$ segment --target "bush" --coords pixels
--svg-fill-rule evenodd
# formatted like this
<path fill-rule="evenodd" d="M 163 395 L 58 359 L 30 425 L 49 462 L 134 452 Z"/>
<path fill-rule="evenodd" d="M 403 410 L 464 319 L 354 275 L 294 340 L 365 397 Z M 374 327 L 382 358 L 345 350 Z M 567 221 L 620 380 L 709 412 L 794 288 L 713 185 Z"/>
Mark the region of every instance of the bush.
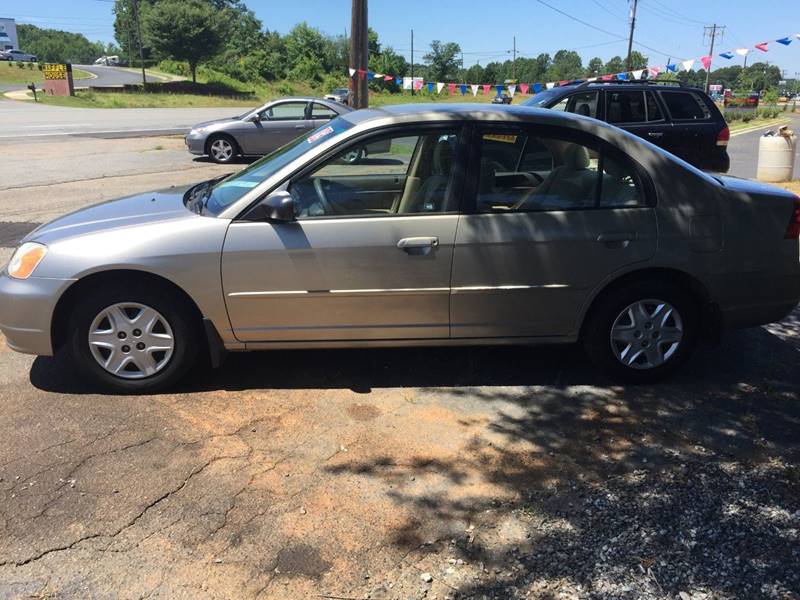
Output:
<path fill-rule="evenodd" d="M 276 90 L 279 94 L 287 96 L 291 96 L 295 94 L 295 91 L 292 85 L 287 82 L 283 82 L 277 85 Z"/>

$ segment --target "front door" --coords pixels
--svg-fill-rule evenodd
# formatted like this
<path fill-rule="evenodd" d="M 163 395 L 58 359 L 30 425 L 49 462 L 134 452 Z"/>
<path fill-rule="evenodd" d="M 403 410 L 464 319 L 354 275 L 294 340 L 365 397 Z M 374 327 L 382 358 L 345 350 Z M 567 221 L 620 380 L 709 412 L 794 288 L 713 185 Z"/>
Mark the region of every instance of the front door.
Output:
<path fill-rule="evenodd" d="M 485 127 L 480 134 L 480 161 L 472 164 L 472 171 L 479 174 L 472 210 L 461 218 L 455 243 L 451 304 L 451 329 L 453 338 L 564 336 L 575 331 L 580 310 L 592 290 L 609 276 L 635 263 L 646 261 L 656 249 L 656 219 L 642 175 L 631 160 L 593 138 L 554 128 L 508 127 Z M 507 149 L 518 148 L 521 155 L 513 158 Z"/>
<path fill-rule="evenodd" d="M 314 123 L 308 116 L 308 103 L 300 101 L 288 101 L 274 104 L 261 111 L 255 121 L 249 124 L 250 128 L 245 143 L 247 147 L 244 153 L 258 155 L 267 154 L 309 131 L 314 127 Z"/>
<path fill-rule="evenodd" d="M 222 274 L 227 306 L 235 336 L 244 342 L 276 342 L 445 338 L 449 336 L 449 302 L 452 256 L 458 218 L 457 207 L 459 178 L 454 177 L 460 128 L 447 127 L 378 135 L 355 144 L 380 144 L 386 150 L 355 163 L 347 161 L 351 149 L 347 147 L 287 183 L 296 205 L 297 221 L 279 224 L 263 222 L 232 222 L 223 249 Z"/>

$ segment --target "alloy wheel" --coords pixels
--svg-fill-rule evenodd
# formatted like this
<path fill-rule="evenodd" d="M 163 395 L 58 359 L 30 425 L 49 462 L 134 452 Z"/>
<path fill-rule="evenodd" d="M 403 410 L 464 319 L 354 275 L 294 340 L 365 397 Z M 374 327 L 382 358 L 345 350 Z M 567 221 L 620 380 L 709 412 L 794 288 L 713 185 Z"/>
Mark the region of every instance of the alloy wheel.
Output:
<path fill-rule="evenodd" d="M 88 333 L 88 343 L 93 357 L 104 370 L 113 375 L 125 379 L 141 379 L 154 375 L 166 367 L 172 357 L 175 347 L 175 338 L 170 324 L 159 312 L 148 306 L 137 303 L 117 303 L 102 310 L 93 320 Z"/>
<path fill-rule="evenodd" d="M 233 146 L 227 139 L 218 139 L 213 141 L 210 147 L 211 153 L 213 158 L 218 161 L 223 162 L 230 160 L 233 155 Z"/>
<path fill-rule="evenodd" d="M 615 356 L 625 366 L 633 369 L 642 370 L 654 369 L 664 364 L 676 353 L 684 338 L 684 325 L 682 317 L 676 309 L 668 303 L 658 299 L 646 299 L 634 303 L 625 308 L 617 317 L 611 329 L 610 342 Z"/>

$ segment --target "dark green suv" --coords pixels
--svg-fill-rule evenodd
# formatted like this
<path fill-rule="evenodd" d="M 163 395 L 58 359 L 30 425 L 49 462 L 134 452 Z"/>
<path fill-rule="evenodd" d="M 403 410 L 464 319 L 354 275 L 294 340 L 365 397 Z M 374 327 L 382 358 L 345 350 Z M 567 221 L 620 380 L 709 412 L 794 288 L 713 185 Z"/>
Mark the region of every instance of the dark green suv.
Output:
<path fill-rule="evenodd" d="M 709 96 L 699 89 L 682 86 L 676 82 L 662 83 L 645 81 L 629 82 L 614 81 L 604 82 L 575 81 L 537 94 L 522 104 L 529 106 L 566 111 L 603 120 L 650 141 L 702 170 L 725 173 L 729 170 L 730 162 L 727 150 L 730 132 L 724 117 Z"/>

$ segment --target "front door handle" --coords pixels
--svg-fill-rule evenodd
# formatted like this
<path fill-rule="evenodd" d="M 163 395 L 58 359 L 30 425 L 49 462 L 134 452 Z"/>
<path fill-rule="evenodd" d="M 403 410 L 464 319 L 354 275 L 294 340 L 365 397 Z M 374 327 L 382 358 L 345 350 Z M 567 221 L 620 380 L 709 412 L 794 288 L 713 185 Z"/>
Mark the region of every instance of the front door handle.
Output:
<path fill-rule="evenodd" d="M 412 237 L 410 238 L 404 238 L 398 241 L 397 246 L 400 249 L 412 255 L 428 254 L 432 249 L 438 246 L 439 242 L 438 237 Z"/>

